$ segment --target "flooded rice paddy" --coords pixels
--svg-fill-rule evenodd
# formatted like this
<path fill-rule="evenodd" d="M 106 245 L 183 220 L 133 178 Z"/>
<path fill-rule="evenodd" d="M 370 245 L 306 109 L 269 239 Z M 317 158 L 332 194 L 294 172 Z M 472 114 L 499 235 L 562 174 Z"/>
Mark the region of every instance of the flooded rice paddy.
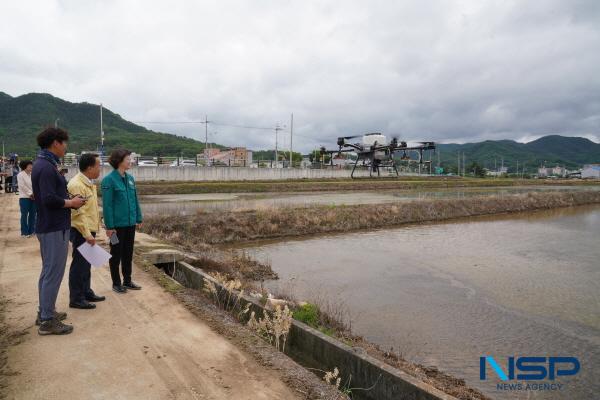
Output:
<path fill-rule="evenodd" d="M 412 361 L 433 366 L 460 378 L 493 398 L 576 399 L 599 398 L 600 388 L 597 371 L 600 365 L 600 206 L 585 206 L 493 217 L 481 217 L 445 223 L 414 225 L 400 228 L 249 245 L 243 247 L 260 259 L 271 261 L 281 280 L 268 283 L 272 290 L 290 292 L 300 299 L 326 298 L 343 302 L 350 312 L 353 331 L 386 349 L 392 349 Z M 496 385 L 499 381 L 488 367 L 489 381 L 479 380 L 479 356 L 492 355 L 504 367 L 508 356 L 571 356 L 579 358 L 582 370 L 574 377 L 562 377 L 555 382 L 565 384 L 559 391 L 498 391 Z M 440 190 L 424 196 L 440 196 Z"/>

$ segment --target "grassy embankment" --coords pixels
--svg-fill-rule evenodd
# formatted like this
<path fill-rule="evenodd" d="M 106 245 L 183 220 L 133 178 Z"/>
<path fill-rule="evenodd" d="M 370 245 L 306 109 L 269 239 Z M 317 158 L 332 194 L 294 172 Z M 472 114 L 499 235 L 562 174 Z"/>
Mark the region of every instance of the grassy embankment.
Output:
<path fill-rule="evenodd" d="M 400 178 L 390 178 L 370 179 L 366 178 L 356 179 L 287 180 L 281 181 L 239 181 L 199 182 L 137 182 L 139 194 L 144 195 L 173 194 L 218 193 L 246 193 L 279 192 L 339 191 L 360 190 L 390 190 L 438 188 L 468 188 L 502 186 L 549 185 L 598 185 L 599 181 L 564 180 L 512 179 L 500 178 L 496 179 L 490 178 L 430 177 L 404 177 Z"/>
<path fill-rule="evenodd" d="M 376 205 L 316 206 L 301 208 L 278 208 L 244 211 L 200 212 L 192 216 L 159 215 L 146 218 L 144 228 L 146 232 L 192 249 L 201 246 L 286 237 L 391 227 L 409 223 L 436 221 L 475 216 L 526 211 L 600 203 L 600 191 L 578 191 L 574 192 L 553 192 L 520 194 L 500 196 L 480 196 L 464 199 L 435 199 Z"/>

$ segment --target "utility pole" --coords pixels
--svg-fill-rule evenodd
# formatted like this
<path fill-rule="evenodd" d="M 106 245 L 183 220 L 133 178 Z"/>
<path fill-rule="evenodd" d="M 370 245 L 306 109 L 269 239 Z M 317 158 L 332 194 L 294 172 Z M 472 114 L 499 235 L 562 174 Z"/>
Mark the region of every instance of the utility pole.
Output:
<path fill-rule="evenodd" d="M 460 158 L 460 152 L 458 152 L 457 155 L 457 175 L 461 175 Z"/>
<path fill-rule="evenodd" d="M 466 170 L 465 161 L 465 156 L 464 151 L 462 155 L 463 157 L 463 173 L 462 175 L 464 178 Z"/>
<path fill-rule="evenodd" d="M 283 128 L 278 125 L 280 124 L 277 124 L 274 130 L 275 130 L 275 168 L 277 168 L 278 162 L 278 131 L 283 130 Z"/>
<path fill-rule="evenodd" d="M 100 155 L 102 158 L 105 154 L 104 149 L 104 139 L 103 122 L 103 118 L 102 109 L 103 107 L 101 102 L 100 105 L 100 128 L 101 140 Z"/>
<path fill-rule="evenodd" d="M 290 129 L 290 151 L 289 168 L 292 168 L 293 166 L 293 122 L 293 113 L 291 114 Z"/>
<path fill-rule="evenodd" d="M 208 124 L 212 121 L 208 121 L 208 119 L 206 115 L 205 116 L 205 121 L 200 122 L 203 124 L 205 124 L 205 145 L 204 152 L 205 150 L 207 161 L 209 156 L 207 150 L 208 148 Z"/>

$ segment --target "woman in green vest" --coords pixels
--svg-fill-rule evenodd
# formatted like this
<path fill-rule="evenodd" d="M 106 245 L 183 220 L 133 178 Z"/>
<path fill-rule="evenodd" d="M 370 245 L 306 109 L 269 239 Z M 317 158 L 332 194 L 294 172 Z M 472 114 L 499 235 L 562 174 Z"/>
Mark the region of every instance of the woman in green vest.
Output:
<path fill-rule="evenodd" d="M 108 162 L 115 169 L 103 179 L 101 184 L 104 222 L 107 236 L 110 240 L 111 256 L 109 263 L 113 286 L 113 290 L 118 293 L 126 293 L 127 289 L 138 290 L 142 288 L 131 280 L 133 251 L 136 227 L 140 227 L 142 223 L 142 213 L 139 204 L 134 177 L 126 172 L 131 166 L 130 151 L 122 149 L 112 151 Z M 119 269 L 119 264 L 121 265 L 123 279 L 121 282 L 121 275 Z"/>

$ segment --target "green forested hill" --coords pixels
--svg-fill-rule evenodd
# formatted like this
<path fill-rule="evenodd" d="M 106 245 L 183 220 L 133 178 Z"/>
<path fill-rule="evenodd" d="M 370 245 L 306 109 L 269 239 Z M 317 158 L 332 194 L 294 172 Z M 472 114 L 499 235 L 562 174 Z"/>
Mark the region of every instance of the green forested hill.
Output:
<path fill-rule="evenodd" d="M 83 150 L 96 150 L 99 145 L 100 136 L 99 105 L 84 103 L 72 103 L 48 94 L 32 93 L 16 97 L 0 92 L 0 137 L 5 143 L 6 152 L 14 152 L 24 155 L 33 155 L 38 149 L 34 138 L 45 127 L 54 124 L 56 118 L 59 118 L 58 125 L 70 133 L 69 152 L 79 152 Z M 103 117 L 105 137 L 105 148 L 109 151 L 117 145 L 145 155 L 153 155 L 174 156 L 183 153 L 184 156 L 191 157 L 201 152 L 204 147 L 204 143 L 184 137 L 152 131 L 128 121 L 103 107 Z"/>
<path fill-rule="evenodd" d="M 576 168 L 586 163 L 600 163 L 600 145 L 585 138 L 549 135 L 528 143 L 521 143 L 510 140 L 489 141 L 461 144 L 438 144 L 438 150 L 441 164 L 448 169 L 456 168 L 458 161 L 458 155 L 464 153 L 466 166 L 475 161 L 484 168 L 494 169 L 496 165 L 499 169 L 502 160 L 512 173 L 518 164 L 520 169 L 524 166 L 531 171 L 543 164 L 553 168 L 556 164 L 570 168 Z M 437 154 L 432 158 L 437 162 Z"/>

